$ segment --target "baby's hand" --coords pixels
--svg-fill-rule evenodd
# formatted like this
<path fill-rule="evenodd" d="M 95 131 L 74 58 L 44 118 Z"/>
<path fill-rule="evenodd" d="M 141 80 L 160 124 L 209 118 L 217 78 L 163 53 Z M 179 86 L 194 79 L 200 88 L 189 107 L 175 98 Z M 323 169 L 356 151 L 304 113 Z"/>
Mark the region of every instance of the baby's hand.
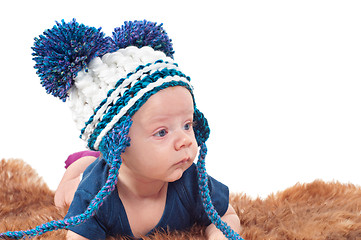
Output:
<path fill-rule="evenodd" d="M 227 212 L 223 215 L 221 219 L 229 225 L 235 232 L 239 233 L 241 230 L 240 221 L 236 213 L 231 205 L 229 205 Z M 219 229 L 218 230 L 214 224 L 210 224 L 206 229 L 206 235 L 208 240 L 225 240 L 227 239 L 222 232 Z"/>
<path fill-rule="evenodd" d="M 217 231 L 214 231 L 212 234 L 211 232 L 207 238 L 207 240 L 227 240 L 227 239 L 221 231 L 217 229 Z"/>

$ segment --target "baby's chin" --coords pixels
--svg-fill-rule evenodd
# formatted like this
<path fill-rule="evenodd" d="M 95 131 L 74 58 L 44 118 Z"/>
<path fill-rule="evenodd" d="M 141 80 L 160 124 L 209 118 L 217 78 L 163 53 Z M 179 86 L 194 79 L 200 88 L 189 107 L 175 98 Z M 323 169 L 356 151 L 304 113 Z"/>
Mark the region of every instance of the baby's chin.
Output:
<path fill-rule="evenodd" d="M 192 162 L 191 162 L 181 167 L 179 167 L 173 170 L 167 178 L 167 182 L 174 182 L 178 180 L 182 177 L 184 172 L 191 166 Z"/>

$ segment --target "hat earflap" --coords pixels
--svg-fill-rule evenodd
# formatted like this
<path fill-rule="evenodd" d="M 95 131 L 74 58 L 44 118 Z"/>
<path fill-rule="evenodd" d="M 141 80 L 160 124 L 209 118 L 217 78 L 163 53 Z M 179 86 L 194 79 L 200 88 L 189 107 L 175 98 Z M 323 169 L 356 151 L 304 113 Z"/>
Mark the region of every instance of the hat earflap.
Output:
<path fill-rule="evenodd" d="M 205 143 L 208 138 L 209 138 L 210 130 L 207 119 L 205 118 L 203 113 L 198 110 L 195 105 L 194 114 L 194 118 L 195 124 L 193 128 L 196 139 L 198 146 L 200 146 L 204 143 Z"/>
<path fill-rule="evenodd" d="M 130 144 L 131 139 L 128 137 L 130 126 L 131 128 L 132 122 L 131 117 L 127 116 L 123 116 L 118 122 L 103 138 L 99 146 L 99 150 L 102 154 L 108 165 L 112 165 L 113 161 L 120 161 L 120 156 Z"/>
<path fill-rule="evenodd" d="M 116 50 L 116 46 L 110 37 L 106 37 L 99 27 L 98 29 L 80 24 L 74 19 L 67 24 L 63 19 L 60 24 L 58 21 L 52 29 L 45 30 L 42 35 L 35 39 L 34 46 L 32 47 L 34 59 L 36 63 L 34 67 L 41 80 L 42 86 L 46 88 L 47 92 L 59 98 L 63 101 L 66 101 L 68 95 L 67 93 L 74 83 L 74 79 L 79 71 L 83 69 L 87 70 L 87 64 L 94 58 Z"/>

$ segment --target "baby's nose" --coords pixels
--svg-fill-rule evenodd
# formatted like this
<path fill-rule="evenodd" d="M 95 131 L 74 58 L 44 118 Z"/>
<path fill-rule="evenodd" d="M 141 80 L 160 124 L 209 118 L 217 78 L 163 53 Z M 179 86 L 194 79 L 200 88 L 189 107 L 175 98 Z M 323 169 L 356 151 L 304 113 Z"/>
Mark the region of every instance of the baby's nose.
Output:
<path fill-rule="evenodd" d="M 192 140 L 190 136 L 184 132 L 180 132 L 182 133 L 179 133 L 176 140 L 175 141 L 175 148 L 177 151 L 182 149 L 183 148 L 188 147 L 192 145 Z"/>

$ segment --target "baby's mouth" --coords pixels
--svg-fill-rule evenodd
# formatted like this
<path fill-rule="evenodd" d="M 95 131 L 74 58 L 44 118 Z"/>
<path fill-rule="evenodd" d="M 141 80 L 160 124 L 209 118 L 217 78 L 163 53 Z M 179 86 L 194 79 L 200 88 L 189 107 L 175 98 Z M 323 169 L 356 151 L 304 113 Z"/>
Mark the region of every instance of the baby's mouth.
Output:
<path fill-rule="evenodd" d="M 185 158 L 180 161 L 176 163 L 176 165 L 180 165 L 188 163 L 190 161 L 190 157 L 186 157 L 188 158 Z"/>

